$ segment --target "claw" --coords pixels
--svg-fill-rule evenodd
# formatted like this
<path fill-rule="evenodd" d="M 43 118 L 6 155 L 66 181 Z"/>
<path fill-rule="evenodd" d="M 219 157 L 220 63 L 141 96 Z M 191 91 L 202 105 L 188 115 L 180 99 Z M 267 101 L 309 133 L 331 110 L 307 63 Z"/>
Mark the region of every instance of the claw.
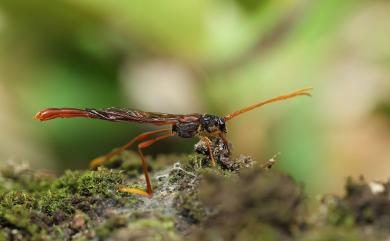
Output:
<path fill-rule="evenodd" d="M 152 194 L 150 194 L 143 190 L 136 188 L 122 187 L 117 190 L 120 192 L 132 194 L 135 194 L 145 196 L 149 198 L 153 197 L 152 196 Z"/>
<path fill-rule="evenodd" d="M 103 165 L 103 163 L 107 161 L 107 158 L 104 156 L 96 158 L 90 162 L 90 167 L 92 170 L 96 170 L 97 168 L 98 167 L 102 165 Z"/>

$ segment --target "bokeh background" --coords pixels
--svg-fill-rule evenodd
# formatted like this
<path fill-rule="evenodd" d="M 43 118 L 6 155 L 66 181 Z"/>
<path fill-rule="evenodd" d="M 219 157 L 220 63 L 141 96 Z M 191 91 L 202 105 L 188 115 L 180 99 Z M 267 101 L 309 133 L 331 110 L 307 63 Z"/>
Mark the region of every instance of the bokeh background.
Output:
<path fill-rule="evenodd" d="M 390 170 L 390 2 L 386 0 L 273 0 L 172 0 L 166 1 L 132 0 L 105 1 L 101 0 L 68 1 L 36 0 L 0 0 L 0 162 L 30 162 L 33 167 L 60 172 L 66 169 L 87 168 L 89 160 L 125 143 L 137 134 L 156 127 L 135 124 L 115 123 L 82 119 L 57 120 L 44 123 L 33 122 L 32 117 L 38 110 L 48 107 L 133 107 L 144 110 L 177 113 L 205 112 L 222 115 L 258 101 L 310 85 L 315 89 L 313 98 L 300 98 L 266 107 L 232 120 L 229 124 L 229 138 L 234 145 L 235 154 L 242 153 L 253 156 L 261 162 L 280 152 L 277 167 L 303 182 L 310 193 L 341 192 L 345 177 L 363 175 L 372 180 L 388 179 Z M 196 140 L 172 139 L 147 150 L 148 154 L 167 153 L 190 153 Z"/>

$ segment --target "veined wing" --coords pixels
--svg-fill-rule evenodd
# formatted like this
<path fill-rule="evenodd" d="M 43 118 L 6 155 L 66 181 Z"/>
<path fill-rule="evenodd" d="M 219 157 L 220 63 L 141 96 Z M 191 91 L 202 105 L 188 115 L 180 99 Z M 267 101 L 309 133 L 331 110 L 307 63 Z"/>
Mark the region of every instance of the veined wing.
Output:
<path fill-rule="evenodd" d="M 57 108 L 52 108 L 46 109 L 38 113 L 35 118 L 41 121 L 44 121 L 57 118 L 68 118 L 81 117 L 88 118 L 105 120 L 110 121 L 124 121 L 129 122 L 148 123 L 156 125 L 166 125 L 178 123 L 198 121 L 201 116 L 200 114 L 188 114 L 190 115 L 177 114 L 179 115 L 173 114 L 154 112 L 148 112 L 132 109 L 124 108 L 120 108 L 110 107 L 112 108 L 100 109 L 93 109 Z"/>
<path fill-rule="evenodd" d="M 97 118 L 112 121 L 126 121 L 142 123 L 149 123 L 158 125 L 173 124 L 180 122 L 185 122 L 196 121 L 200 119 L 201 114 L 192 114 L 188 115 L 178 114 L 172 114 L 156 112 L 148 112 L 137 110 L 125 108 L 120 108 L 110 107 L 112 108 L 101 109 L 103 110 L 90 109 L 86 109 L 90 114 Z"/>

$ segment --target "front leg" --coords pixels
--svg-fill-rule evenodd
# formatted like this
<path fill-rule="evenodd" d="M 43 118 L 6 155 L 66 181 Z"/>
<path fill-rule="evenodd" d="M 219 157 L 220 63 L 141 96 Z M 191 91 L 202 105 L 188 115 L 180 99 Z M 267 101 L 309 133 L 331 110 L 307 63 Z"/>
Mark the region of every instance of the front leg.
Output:
<path fill-rule="evenodd" d="M 206 144 L 210 158 L 211 158 L 211 162 L 213 167 L 216 167 L 216 163 L 213 153 L 214 153 L 212 147 L 212 143 L 210 139 L 208 137 L 204 136 L 200 138 L 202 139 L 201 140 Z"/>
<path fill-rule="evenodd" d="M 231 148 L 230 144 L 227 139 L 222 136 L 215 135 L 217 136 L 207 136 L 208 138 L 211 142 L 211 153 L 216 163 L 224 169 L 234 170 L 234 160 L 231 156 Z M 211 157 L 209 149 L 207 143 L 207 141 L 200 136 L 200 140 L 194 147 L 194 151 L 197 153 L 207 156 L 211 163 Z"/>

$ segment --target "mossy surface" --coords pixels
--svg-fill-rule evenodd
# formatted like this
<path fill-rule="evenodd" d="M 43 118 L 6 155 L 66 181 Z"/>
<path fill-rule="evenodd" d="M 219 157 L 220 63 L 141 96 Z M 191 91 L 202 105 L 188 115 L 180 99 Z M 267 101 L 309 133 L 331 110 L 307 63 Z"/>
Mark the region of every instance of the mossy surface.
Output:
<path fill-rule="evenodd" d="M 390 183 L 370 183 L 362 179 L 347 179 L 345 196 L 325 195 L 317 205 L 318 209 L 307 209 L 308 203 L 317 202 L 306 197 L 303 187 L 287 175 L 270 169 L 274 163 L 274 158 L 267 162 L 256 163 L 249 157 L 241 156 L 234 159 L 227 158 L 226 152 L 214 154 L 223 158 L 215 168 L 210 165 L 210 160 L 201 155 L 181 156 L 159 156 L 150 162 L 150 170 L 155 194 L 150 198 L 118 192 L 118 187 L 127 186 L 144 188 L 144 181 L 138 156 L 131 152 L 126 152 L 119 158 L 114 159 L 96 171 L 67 171 L 59 177 L 46 172 L 32 171 L 25 165 L 10 165 L 0 168 L 0 240 L 198 240 L 300 240 L 304 241 L 327 240 L 388 240 L 390 232 Z"/>

